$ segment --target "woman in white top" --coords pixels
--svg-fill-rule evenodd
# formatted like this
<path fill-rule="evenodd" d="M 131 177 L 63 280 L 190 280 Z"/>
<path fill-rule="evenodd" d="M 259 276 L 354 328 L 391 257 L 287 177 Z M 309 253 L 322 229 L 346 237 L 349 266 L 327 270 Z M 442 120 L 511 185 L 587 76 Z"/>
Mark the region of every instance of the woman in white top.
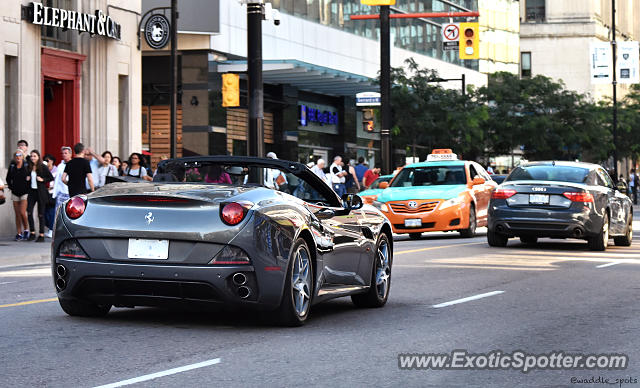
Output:
<path fill-rule="evenodd" d="M 138 153 L 132 153 L 129 158 L 128 162 L 128 166 L 124 172 L 125 176 L 137 177 L 149 181 L 153 180 L 148 174 L 146 168 L 142 166 L 142 155 Z"/>
<path fill-rule="evenodd" d="M 106 151 L 102 153 L 103 163 L 99 165 L 98 171 L 98 175 L 96 184 L 96 188 L 100 188 L 106 184 L 106 176 L 118 176 L 118 172 L 116 166 L 111 164 L 112 160 L 112 155 L 110 151 Z"/>

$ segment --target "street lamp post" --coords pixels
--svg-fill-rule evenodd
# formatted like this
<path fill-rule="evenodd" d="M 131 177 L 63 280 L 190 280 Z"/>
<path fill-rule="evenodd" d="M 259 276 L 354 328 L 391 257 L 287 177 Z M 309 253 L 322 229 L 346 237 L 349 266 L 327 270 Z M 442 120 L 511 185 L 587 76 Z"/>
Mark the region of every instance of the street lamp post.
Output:
<path fill-rule="evenodd" d="M 381 134 L 381 149 L 383 166 L 383 174 L 391 174 L 391 147 L 390 143 L 391 107 L 390 101 L 391 85 L 390 73 L 391 69 L 390 60 L 390 6 L 380 6 L 380 40 L 381 48 L 380 52 L 381 56 L 380 90 L 381 96 L 381 119 L 382 123 Z"/>
<path fill-rule="evenodd" d="M 614 148 L 613 150 L 614 178 L 617 182 L 618 176 L 618 163 L 617 140 L 617 80 L 616 67 L 617 53 L 616 30 L 615 15 L 616 11 L 615 6 L 615 0 L 612 0 L 612 39 L 611 43 L 612 47 L 613 69 L 612 85 L 613 91 L 613 121 L 612 126 L 613 144 Z"/>
<path fill-rule="evenodd" d="M 177 86 L 178 71 L 177 58 L 177 20 L 178 16 L 177 11 L 177 0 L 171 0 L 171 49 L 170 60 L 171 64 L 170 89 L 171 96 L 170 97 L 170 158 L 176 158 L 177 156 Z"/>

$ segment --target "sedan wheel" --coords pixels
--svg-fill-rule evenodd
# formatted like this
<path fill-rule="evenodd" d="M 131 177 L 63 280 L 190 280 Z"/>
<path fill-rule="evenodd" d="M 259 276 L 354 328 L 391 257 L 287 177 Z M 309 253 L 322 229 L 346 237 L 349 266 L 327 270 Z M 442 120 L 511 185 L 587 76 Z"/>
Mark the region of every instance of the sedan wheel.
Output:
<path fill-rule="evenodd" d="M 626 228 L 625 235 L 623 236 L 614 237 L 614 242 L 616 246 L 630 246 L 632 243 L 633 235 L 632 218 L 632 214 L 630 214 L 629 217 L 629 221 Z"/>
<path fill-rule="evenodd" d="M 371 281 L 371 285 L 366 293 L 362 294 L 352 295 L 352 300 L 355 305 L 361 307 L 381 307 L 386 304 L 389 294 L 391 278 L 392 253 L 387 236 L 382 233 L 377 243 L 377 249 Z"/>
<path fill-rule="evenodd" d="M 289 266 L 285 286 L 284 294 L 279 308 L 276 313 L 278 322 L 290 326 L 299 326 L 303 324 L 309 316 L 313 292 L 313 270 L 310 252 L 305 241 L 301 238 L 296 241 L 291 251 L 292 255 L 289 261 Z"/>
<path fill-rule="evenodd" d="M 589 240 L 589 249 L 597 251 L 605 251 L 607 247 L 609 238 L 609 217 L 606 212 L 603 218 L 603 224 L 602 228 L 598 234 Z"/>
<path fill-rule="evenodd" d="M 469 210 L 469 225 L 467 229 L 460 230 L 460 233 L 461 237 L 466 238 L 471 238 L 475 236 L 477 224 L 477 219 L 475 209 L 475 207 L 471 203 Z"/>

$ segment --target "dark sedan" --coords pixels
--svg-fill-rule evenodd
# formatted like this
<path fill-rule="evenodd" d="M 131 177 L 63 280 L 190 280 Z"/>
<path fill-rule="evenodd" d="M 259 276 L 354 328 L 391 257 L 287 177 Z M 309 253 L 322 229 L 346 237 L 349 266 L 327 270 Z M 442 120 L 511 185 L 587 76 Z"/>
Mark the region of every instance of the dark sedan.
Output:
<path fill-rule="evenodd" d="M 587 239 L 590 249 L 602 251 L 606 249 L 611 237 L 618 246 L 630 246 L 632 239 L 632 203 L 628 197 L 619 191 L 606 171 L 599 165 L 575 162 L 533 162 L 516 168 L 493 193 L 489 206 L 488 243 L 492 246 L 506 246 L 509 237 L 519 237 L 523 243 L 535 243 L 539 237 L 566 238 Z"/>
<path fill-rule="evenodd" d="M 376 208 L 363 204 L 358 196 L 347 194 L 341 198 L 305 166 L 294 162 L 246 157 L 211 156 L 184 158 L 162 162 L 154 179 L 162 182 L 112 183 L 92 194 L 70 198 L 57 215 L 52 252 L 52 271 L 61 308 L 70 315 L 87 316 L 105 315 L 112 307 L 157 306 L 189 304 L 204 308 L 221 305 L 247 307 L 271 311 L 281 323 L 298 326 L 306 321 L 313 304 L 336 297 L 350 296 L 357 306 L 380 307 L 386 303 L 389 294 L 392 260 L 392 237 L 390 223 Z"/>

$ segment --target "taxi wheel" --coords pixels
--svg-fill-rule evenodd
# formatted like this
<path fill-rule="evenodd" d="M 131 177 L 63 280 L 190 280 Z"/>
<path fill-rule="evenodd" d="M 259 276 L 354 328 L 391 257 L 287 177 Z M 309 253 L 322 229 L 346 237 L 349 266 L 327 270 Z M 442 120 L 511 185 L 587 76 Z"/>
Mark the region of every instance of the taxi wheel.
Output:
<path fill-rule="evenodd" d="M 409 233 L 409 235 L 410 239 L 417 240 L 421 239 L 422 235 L 422 233 L 421 232 L 417 232 L 415 233 Z"/>
<path fill-rule="evenodd" d="M 460 233 L 461 237 L 466 238 L 471 238 L 475 236 L 477 224 L 476 214 L 475 207 L 472 203 L 469 209 L 469 228 L 460 230 Z"/>

